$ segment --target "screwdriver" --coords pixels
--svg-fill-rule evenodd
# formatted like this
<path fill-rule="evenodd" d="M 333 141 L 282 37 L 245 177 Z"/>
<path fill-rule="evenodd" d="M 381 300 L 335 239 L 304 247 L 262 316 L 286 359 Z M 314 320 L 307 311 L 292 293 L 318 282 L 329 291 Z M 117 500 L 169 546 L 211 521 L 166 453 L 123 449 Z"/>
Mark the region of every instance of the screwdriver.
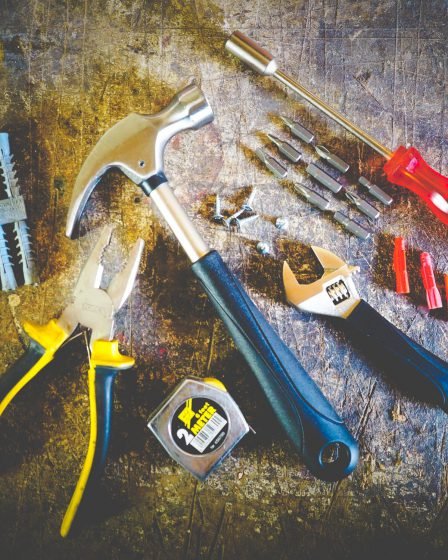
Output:
<path fill-rule="evenodd" d="M 239 31 L 235 31 L 226 42 L 226 49 L 263 76 L 272 76 L 303 98 L 376 151 L 388 161 L 383 168 L 389 181 L 412 191 L 420 197 L 440 221 L 448 225 L 448 179 L 429 166 L 424 160 L 416 148 L 400 146 L 394 151 L 386 147 L 373 137 L 350 121 L 344 116 L 318 97 L 281 71 L 272 55 Z"/>

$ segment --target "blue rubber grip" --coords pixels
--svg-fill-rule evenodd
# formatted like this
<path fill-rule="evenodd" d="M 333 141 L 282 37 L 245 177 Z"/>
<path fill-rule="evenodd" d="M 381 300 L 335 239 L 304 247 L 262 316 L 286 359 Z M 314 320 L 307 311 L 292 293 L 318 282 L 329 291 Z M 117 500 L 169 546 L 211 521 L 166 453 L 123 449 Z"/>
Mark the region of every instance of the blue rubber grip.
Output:
<path fill-rule="evenodd" d="M 192 270 L 202 284 L 216 310 L 257 379 L 275 413 L 286 432 L 311 472 L 318 478 L 328 481 L 336 481 L 348 476 L 356 466 L 359 453 L 356 442 L 342 421 L 316 385 L 303 368 L 295 356 L 282 341 L 250 299 L 235 276 L 229 270 L 216 251 L 212 251 L 192 265 Z M 330 451 L 334 452 L 330 458 Z"/>
<path fill-rule="evenodd" d="M 108 451 L 111 429 L 111 421 L 113 402 L 113 384 L 118 371 L 115 367 L 96 366 L 94 372 L 93 387 L 90 378 L 92 370 L 89 371 L 89 389 L 91 408 L 91 418 L 89 447 L 81 473 L 61 526 L 61 534 L 64 538 L 71 532 L 73 524 L 78 525 L 81 511 L 87 511 L 92 504 L 95 497 L 94 486 L 102 474 Z"/>
<path fill-rule="evenodd" d="M 403 388 L 417 398 L 439 405 L 448 414 L 448 364 L 416 343 L 381 315 L 365 301 L 361 300 L 346 320 L 345 323 L 353 337 L 368 354 L 371 358 L 389 371 Z"/>
<path fill-rule="evenodd" d="M 95 485 L 99 480 L 103 471 L 107 456 L 111 431 L 111 423 L 113 403 L 113 391 L 114 381 L 118 370 L 112 367 L 96 366 L 94 376 L 94 387 L 95 395 L 94 402 L 91 402 L 91 418 L 89 448 L 82 471 L 63 521 L 61 532 L 62 536 L 67 536 L 71 529 L 73 523 L 78 524 L 79 512 L 88 510 L 95 498 Z M 91 457 L 88 452 L 93 453 Z M 92 392 L 89 397 L 92 398 Z M 96 422 L 93 421 L 96 416 Z"/>
<path fill-rule="evenodd" d="M 96 445 L 93 463 L 89 478 L 88 489 L 92 482 L 96 482 L 101 475 L 103 471 L 107 456 L 110 440 L 113 403 L 113 393 L 114 383 L 118 370 L 111 367 L 97 366 L 95 370 L 95 387 L 96 401 L 97 423 Z"/>

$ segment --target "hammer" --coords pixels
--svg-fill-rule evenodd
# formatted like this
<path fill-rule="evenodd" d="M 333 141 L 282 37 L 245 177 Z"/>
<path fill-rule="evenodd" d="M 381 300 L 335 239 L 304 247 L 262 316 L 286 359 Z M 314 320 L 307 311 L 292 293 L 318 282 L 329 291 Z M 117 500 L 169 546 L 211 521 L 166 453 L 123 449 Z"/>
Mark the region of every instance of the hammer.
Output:
<path fill-rule="evenodd" d="M 253 372 L 280 422 L 295 447 L 312 473 L 323 480 L 335 481 L 349 475 L 356 466 L 359 453 L 357 443 L 333 408 L 293 354 L 277 335 L 215 250 L 211 250 L 188 217 L 170 188 L 164 172 L 163 155 L 166 144 L 178 132 L 188 129 L 198 129 L 213 120 L 213 112 L 203 92 L 193 83 L 177 93 L 167 107 L 153 115 L 131 114 L 114 125 L 102 136 L 85 161 L 76 180 L 68 212 L 66 234 L 71 237 L 92 191 L 108 169 L 118 168 L 148 196 L 157 207 L 186 253 L 192 264 L 192 271 L 199 280 L 218 314 Z"/>

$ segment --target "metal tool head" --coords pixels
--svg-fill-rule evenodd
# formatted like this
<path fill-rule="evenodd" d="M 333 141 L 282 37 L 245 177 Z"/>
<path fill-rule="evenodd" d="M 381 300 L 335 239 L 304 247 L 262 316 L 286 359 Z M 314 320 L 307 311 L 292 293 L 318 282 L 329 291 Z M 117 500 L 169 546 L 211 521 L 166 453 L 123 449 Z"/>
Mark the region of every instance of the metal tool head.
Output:
<path fill-rule="evenodd" d="M 359 302 L 360 298 L 352 278 L 352 274 L 360 269 L 358 267 L 349 265 L 331 252 L 320 247 L 312 246 L 312 250 L 318 259 L 324 270 L 322 277 L 313 283 L 307 284 L 300 284 L 296 279 L 286 260 L 283 266 L 283 280 L 287 299 L 289 303 L 301 310 L 313 313 L 345 318 L 349 315 Z"/>
<path fill-rule="evenodd" d="M 176 94 L 169 105 L 154 115 L 143 115 L 132 113 L 117 123 L 102 136 L 84 163 L 76 180 L 67 216 L 66 235 L 71 237 L 87 201 L 91 193 L 106 171 L 112 168 L 118 168 L 138 186 L 146 181 L 155 186 L 165 182 L 163 155 L 166 144 L 174 135 L 183 130 L 200 128 L 213 120 L 213 112 L 203 92 L 196 85 L 191 84 Z"/>
<path fill-rule="evenodd" d="M 255 71 L 265 76 L 272 76 L 277 71 L 278 67 L 276 62 L 272 55 L 251 39 L 239 31 L 235 31 L 229 38 L 224 47 Z"/>
<path fill-rule="evenodd" d="M 104 269 L 103 264 L 103 254 L 110 242 L 113 226 L 107 225 L 103 229 L 80 274 L 74 292 L 74 302 L 64 310 L 59 321 L 68 331 L 73 331 L 78 324 L 91 330 L 91 346 L 95 340 L 111 340 L 113 336 L 114 316 L 124 304 L 131 292 L 134 285 L 144 245 L 143 239 L 138 239 L 131 250 L 127 263 L 121 272 L 117 273 L 111 281 L 108 288 L 104 290 L 100 287 Z"/>

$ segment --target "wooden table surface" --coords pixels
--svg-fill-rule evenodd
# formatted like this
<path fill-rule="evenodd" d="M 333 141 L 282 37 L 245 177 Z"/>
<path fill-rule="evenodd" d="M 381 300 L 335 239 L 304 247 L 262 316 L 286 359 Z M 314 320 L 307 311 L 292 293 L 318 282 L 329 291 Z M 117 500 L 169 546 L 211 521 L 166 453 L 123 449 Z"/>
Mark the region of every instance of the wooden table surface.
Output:
<path fill-rule="evenodd" d="M 439 283 L 447 270 L 447 227 L 437 221 L 416 196 L 384 181 L 381 157 L 273 81 L 249 72 L 223 49 L 226 35 L 239 28 L 277 55 L 279 66 L 391 148 L 408 142 L 421 148 L 428 162 L 441 172 L 448 173 L 446 130 L 448 5 L 446 0 L 318 0 L 241 2 L 117 0 L 0 0 L 0 130 L 9 132 L 38 259 L 41 284 L 0 293 L 0 354 L 4 369 L 20 355 L 26 344 L 22 321 L 45 322 L 59 313 L 68 302 L 79 271 L 103 223 L 117 224 L 111 250 L 106 254 L 107 278 L 117 269 L 138 235 L 147 243 L 133 296 L 116 321 L 122 351 L 136 357 L 136 368 L 118 375 L 111 449 L 97 506 L 78 534 L 63 541 L 58 529 L 84 459 L 89 431 L 86 348 L 82 336 L 63 349 L 53 364 L 20 394 L 3 415 L 0 432 L 0 530 L 2 559 L 201 559 L 384 558 L 393 553 L 396 557 L 446 558 L 448 508 L 447 425 L 445 412 L 410 398 L 358 350 L 334 322 L 299 312 L 286 304 L 281 281 L 281 263 L 286 257 L 300 276 L 310 281 L 317 272 L 308 246 L 324 246 L 361 269 L 356 279 L 362 297 L 404 332 L 443 359 L 448 359 L 447 309 L 428 313 L 418 272 L 420 251 L 432 253 Z M 199 82 L 216 114 L 214 122 L 201 130 L 177 135 L 166 149 L 165 168 L 174 191 L 209 244 L 219 250 L 276 330 L 305 366 L 360 442 L 361 458 L 355 474 L 335 485 L 312 477 L 281 431 L 254 378 L 193 277 L 181 248 L 138 189 L 118 173 L 111 173 L 94 192 L 83 215 L 79 239 L 69 240 L 63 233 L 73 183 L 85 157 L 104 131 L 129 112 L 154 113 L 192 78 Z M 290 184 L 282 185 L 254 159 L 253 150 L 264 143 L 263 132 L 281 133 L 278 114 L 290 115 L 315 132 L 318 140 L 350 162 L 349 183 L 366 174 L 395 198 L 391 208 L 382 207 L 372 240 L 364 242 L 351 236 L 295 195 Z M 205 483 L 199 483 L 167 456 L 146 427 L 147 416 L 185 375 L 215 375 L 225 383 L 257 433 L 247 436 L 221 468 Z M 253 186 L 259 187 L 254 207 L 261 218 L 241 233 L 229 232 L 212 222 L 214 195 L 221 194 L 225 213 L 235 211 Z M 392 264 L 393 237 L 400 235 L 408 240 L 411 293 L 406 297 L 395 294 Z M 300 164 L 290 167 L 290 178 L 311 185 Z M 271 254 L 263 257 L 254 250 L 259 239 L 271 245 Z M 289 230 L 281 232 L 274 225 L 276 217 L 289 218 Z M 304 161 L 312 161 L 314 152 L 303 144 Z M 349 215 L 368 225 L 356 210 L 348 209 Z M 349 208 L 333 197 L 334 208 Z"/>

